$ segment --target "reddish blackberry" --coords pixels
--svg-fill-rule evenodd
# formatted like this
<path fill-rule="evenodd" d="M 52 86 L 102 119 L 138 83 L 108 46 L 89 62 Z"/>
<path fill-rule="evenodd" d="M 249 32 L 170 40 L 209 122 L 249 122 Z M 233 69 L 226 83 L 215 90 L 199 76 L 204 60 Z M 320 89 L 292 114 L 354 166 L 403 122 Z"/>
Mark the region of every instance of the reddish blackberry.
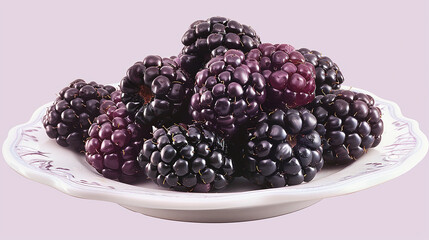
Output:
<path fill-rule="evenodd" d="M 319 52 L 314 50 L 310 50 L 306 48 L 302 48 L 297 50 L 303 55 L 306 61 L 312 64 L 315 68 L 316 75 L 315 79 L 316 83 L 316 95 L 323 95 L 331 93 L 334 90 L 340 89 L 341 85 L 344 81 L 344 78 L 337 64 L 332 61 L 329 57 L 324 56 Z"/>
<path fill-rule="evenodd" d="M 183 125 L 174 125 L 167 129 L 161 128 L 155 131 L 152 139 L 145 141 L 138 159 L 141 167 L 145 169 L 146 175 L 156 183 L 161 186 L 177 190 L 198 191 L 207 192 L 213 189 L 222 189 L 232 180 L 232 176 L 234 169 L 232 161 L 226 154 L 226 146 L 223 139 L 217 136 L 213 133 L 197 125 Z"/>
<path fill-rule="evenodd" d="M 112 179 L 118 179 L 119 181 L 128 183 L 135 182 L 142 172 L 137 162 L 137 156 L 142 146 L 143 138 L 151 138 L 149 126 L 141 126 L 130 119 L 124 103 L 121 102 L 120 91 L 117 91 L 112 94 L 112 100 L 105 101 L 101 104 L 100 109 L 103 114 L 97 117 L 95 121 L 89 129 L 89 138 L 85 145 L 86 155 L 86 161 L 105 177 Z"/>
<path fill-rule="evenodd" d="M 172 119 L 184 108 L 183 103 L 189 101 L 190 89 L 192 83 L 190 79 L 182 70 L 178 68 L 177 63 L 171 58 L 162 58 L 158 56 L 147 56 L 142 62 L 138 62 L 128 69 L 127 76 L 122 79 L 120 86 L 122 93 L 122 100 L 126 105 L 127 110 L 138 123 L 142 125 L 152 125 L 159 127 L 167 123 L 172 122 Z"/>
<path fill-rule="evenodd" d="M 283 110 L 300 106 L 307 104 L 313 100 L 315 95 L 315 70 L 313 65 L 305 62 L 304 56 L 288 44 L 274 44 L 265 43 L 260 45 L 257 49 L 251 49 L 247 56 L 248 62 L 252 59 L 257 61 L 258 64 L 251 63 L 255 69 L 261 71 L 267 82 L 267 108 L 270 109 L 278 108 Z"/>
<path fill-rule="evenodd" d="M 223 136 L 228 138 L 238 130 L 238 125 L 245 123 L 251 117 L 255 116 L 260 110 L 260 105 L 264 102 L 266 97 L 265 88 L 265 78 L 258 72 L 252 71 L 244 62 L 245 57 L 244 53 L 238 50 L 228 50 L 224 56 L 214 58 L 208 63 L 206 68 L 197 73 L 196 80 L 195 94 L 191 97 L 190 112 L 195 121 L 204 123 L 209 129 L 214 130 Z"/>
<path fill-rule="evenodd" d="M 266 187 L 282 187 L 288 185 L 295 185 L 311 181 L 323 165 L 322 151 L 320 135 L 315 130 L 317 121 L 314 115 L 310 113 L 307 109 L 302 108 L 300 109 L 289 109 L 285 111 L 279 110 L 275 110 L 270 113 L 261 112 L 254 121 L 255 127 L 248 129 L 247 142 L 244 152 L 244 155 L 241 163 L 244 176 L 256 184 Z"/>
<path fill-rule="evenodd" d="M 181 67 L 186 71 L 193 75 L 207 62 L 213 57 L 224 54 L 229 49 L 238 49 L 245 53 L 249 52 L 252 49 L 257 47 L 260 43 L 259 37 L 253 29 L 249 26 L 241 24 L 236 21 L 222 17 L 212 17 L 206 20 L 199 20 L 192 23 L 189 29 L 183 34 L 182 41 L 184 47 L 180 56 Z"/>
<path fill-rule="evenodd" d="M 103 99 L 110 99 L 110 94 L 117 89 L 108 85 L 104 86 L 93 82 L 87 83 L 81 79 L 77 79 L 59 92 L 59 95 L 53 104 L 48 108 L 47 112 L 44 116 L 42 121 L 47 134 L 51 138 L 55 139 L 58 144 L 64 147 L 69 147 L 78 152 L 83 151 L 85 142 L 88 136 L 88 130 L 95 118 L 100 114 L 99 111 L 100 101 Z"/>
<path fill-rule="evenodd" d="M 370 147 L 375 147 L 380 143 L 383 130 L 383 123 L 380 109 L 374 105 L 374 100 L 370 95 L 344 90 L 340 90 L 330 94 L 317 96 L 312 103 L 307 106 L 316 117 L 318 121 L 316 130 L 322 135 L 323 151 L 323 156 L 326 163 L 333 164 L 343 164 L 353 162 L 364 154 Z"/>

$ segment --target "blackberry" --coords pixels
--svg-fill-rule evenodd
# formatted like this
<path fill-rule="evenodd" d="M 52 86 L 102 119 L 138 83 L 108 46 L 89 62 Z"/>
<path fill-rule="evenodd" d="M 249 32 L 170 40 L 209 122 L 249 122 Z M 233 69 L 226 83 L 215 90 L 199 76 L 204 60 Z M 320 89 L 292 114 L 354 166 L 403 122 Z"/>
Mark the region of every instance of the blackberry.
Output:
<path fill-rule="evenodd" d="M 104 86 L 93 82 L 86 83 L 83 79 L 77 79 L 59 92 L 59 95 L 53 104 L 47 110 L 42 121 L 48 137 L 55 139 L 58 144 L 64 147 L 69 147 L 75 151 L 80 152 L 84 150 L 85 141 L 88 137 L 88 129 L 96 117 L 100 114 L 99 110 L 100 102 L 104 99 L 110 99 L 110 94 L 117 89 L 108 85 Z"/>
<path fill-rule="evenodd" d="M 127 109 L 133 118 L 141 125 L 153 125 L 157 127 L 173 122 L 174 117 L 186 106 L 191 93 L 190 88 L 193 83 L 189 77 L 178 67 L 174 59 L 168 58 L 163 58 L 151 55 L 146 57 L 142 62 L 137 62 L 128 69 L 127 76 L 123 78 L 120 84 L 120 88 L 122 91 L 122 100 L 126 105 Z"/>
<path fill-rule="evenodd" d="M 228 50 L 224 56 L 214 58 L 208 63 L 206 68 L 197 73 L 196 78 L 195 94 L 191 97 L 190 108 L 190 113 L 195 121 L 204 123 L 208 127 L 224 137 L 229 138 L 238 130 L 238 126 L 247 122 L 249 118 L 255 116 L 260 110 L 260 105 L 264 102 L 266 97 L 264 77 L 258 72 L 252 71 L 245 63 L 245 57 L 244 53 L 238 50 Z"/>
<path fill-rule="evenodd" d="M 150 138 L 150 126 L 141 126 L 131 120 L 126 109 L 125 105 L 121 100 L 121 92 L 117 91 L 112 94 L 112 100 L 103 102 L 100 107 L 101 115 L 97 117 L 95 121 L 89 129 L 89 138 L 85 145 L 85 151 L 86 161 L 100 173 L 105 177 L 111 179 L 118 179 L 119 181 L 128 183 L 135 182 L 143 172 L 137 162 L 137 156 L 142 147 L 143 138 Z"/>
<path fill-rule="evenodd" d="M 253 60 L 252 67 L 255 71 L 261 71 L 267 82 L 267 101 L 265 105 L 270 110 L 277 108 L 282 109 L 293 108 L 307 104 L 313 100 L 315 95 L 315 69 L 313 65 L 305 62 L 304 56 L 300 52 L 295 51 L 293 47 L 287 44 L 277 44 L 263 43 L 256 49 L 250 50 L 246 58 L 248 62 Z"/>
<path fill-rule="evenodd" d="M 326 162 L 330 164 L 344 164 L 353 162 L 363 155 L 370 148 L 375 147 L 380 143 L 383 130 L 383 123 L 380 109 L 374 105 L 374 100 L 370 95 L 344 90 L 340 90 L 330 94 L 317 96 L 312 103 L 307 106 L 316 117 L 318 122 L 316 129 L 322 137 L 323 149 L 323 156 Z"/>
<path fill-rule="evenodd" d="M 260 38 L 251 27 L 230 19 L 222 17 L 212 17 L 206 20 L 198 20 L 191 24 L 189 29 L 183 34 L 182 41 L 184 47 L 180 56 L 181 67 L 186 71 L 193 75 L 209 61 L 213 57 L 222 55 L 229 49 L 236 49 L 246 53 L 260 44 Z"/>
<path fill-rule="evenodd" d="M 321 139 L 319 134 L 315 130 L 317 122 L 316 118 L 307 109 L 301 108 L 300 109 L 276 110 L 270 113 L 261 112 L 255 120 L 254 127 L 247 130 L 247 143 L 244 151 L 244 155 L 241 163 L 243 175 L 251 181 L 259 185 L 270 188 L 273 187 L 282 187 L 288 185 L 295 185 L 311 181 L 322 167 L 324 162 L 322 156 Z"/>
<path fill-rule="evenodd" d="M 316 95 L 323 95 L 331 93 L 334 90 L 340 89 L 341 85 L 344 81 L 344 78 L 337 64 L 332 61 L 329 57 L 323 55 L 319 52 L 314 50 L 310 50 L 306 48 L 302 48 L 297 50 L 302 54 L 307 62 L 311 63 L 315 68 L 316 78 L 315 76 L 316 86 Z"/>
<path fill-rule="evenodd" d="M 213 133 L 197 125 L 173 125 L 167 129 L 161 128 L 155 131 L 152 139 L 145 141 L 138 158 L 141 167 L 144 168 L 147 176 L 156 183 L 161 186 L 177 190 L 198 191 L 207 192 L 213 189 L 222 189 L 232 180 L 232 176 L 234 169 L 233 163 L 227 155 L 227 150 L 224 140 Z"/>

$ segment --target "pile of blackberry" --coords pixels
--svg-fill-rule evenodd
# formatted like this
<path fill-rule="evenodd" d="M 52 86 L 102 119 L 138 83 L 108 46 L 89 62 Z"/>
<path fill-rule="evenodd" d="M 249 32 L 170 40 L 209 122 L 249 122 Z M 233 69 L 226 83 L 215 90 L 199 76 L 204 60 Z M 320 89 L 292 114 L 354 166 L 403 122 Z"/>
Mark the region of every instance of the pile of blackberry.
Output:
<path fill-rule="evenodd" d="M 118 83 L 119 89 L 77 79 L 60 91 L 59 96 L 42 119 L 48 137 L 55 139 L 58 144 L 85 153 L 86 162 L 104 177 L 128 183 L 150 180 L 161 187 L 179 191 L 201 192 L 222 191 L 237 177 L 243 177 L 263 188 L 283 187 L 312 181 L 324 165 L 351 164 L 380 143 L 384 127 L 381 112 L 370 95 L 341 89 L 344 77 L 338 65 L 318 51 L 301 48 L 297 50 L 291 45 L 263 43 L 254 28 L 225 17 L 212 17 L 205 20 L 199 20 L 192 23 L 181 39 L 183 46 L 178 55 L 166 58 L 151 54 L 129 67 L 124 78 Z"/>

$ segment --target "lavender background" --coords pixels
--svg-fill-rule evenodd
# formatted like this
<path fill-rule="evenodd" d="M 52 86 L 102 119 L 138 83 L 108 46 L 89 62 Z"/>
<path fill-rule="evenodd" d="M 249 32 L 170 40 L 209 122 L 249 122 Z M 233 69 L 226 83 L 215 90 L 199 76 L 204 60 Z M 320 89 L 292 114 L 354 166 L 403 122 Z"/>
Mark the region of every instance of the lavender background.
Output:
<path fill-rule="evenodd" d="M 37 107 L 54 99 L 56 93 L 69 82 L 77 78 L 105 83 L 119 82 L 128 67 L 148 54 L 168 56 L 177 54 L 181 48 L 180 38 L 192 21 L 216 15 L 222 15 L 250 25 L 260 34 L 262 42 L 289 43 L 298 47 L 308 47 L 319 50 L 339 64 L 348 85 L 368 90 L 399 104 L 404 115 L 420 122 L 422 131 L 429 136 L 429 127 L 427 106 L 429 83 L 429 46 L 429 6 L 427 1 L 360 1 L 356 3 L 341 1 L 264 1 L 260 3 L 249 1 L 165 1 L 149 4 L 142 1 L 122 1 L 116 4 L 105 1 L 75 1 L 66 3 L 43 1 L 0 1 L 0 80 L 2 84 L 0 98 L 0 140 L 2 144 L 10 127 L 26 122 Z M 185 238 L 211 239 L 228 238 L 287 238 L 356 239 L 381 237 L 388 239 L 429 239 L 429 205 L 428 156 L 416 167 L 407 173 L 387 183 L 353 194 L 324 200 L 309 208 L 284 216 L 251 222 L 223 224 L 200 224 L 176 222 L 149 217 L 129 211 L 113 203 L 74 198 L 49 187 L 24 178 L 9 168 L 0 155 L 0 238 L 69 239 L 83 238 L 124 239 L 135 237 L 150 239 L 157 237 L 178 239 Z"/>

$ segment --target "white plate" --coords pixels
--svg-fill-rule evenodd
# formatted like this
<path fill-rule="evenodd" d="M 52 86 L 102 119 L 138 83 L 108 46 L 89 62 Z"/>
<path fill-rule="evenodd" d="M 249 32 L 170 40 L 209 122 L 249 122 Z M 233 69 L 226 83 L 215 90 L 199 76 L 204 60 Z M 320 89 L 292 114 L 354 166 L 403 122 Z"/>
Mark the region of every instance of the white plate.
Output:
<path fill-rule="evenodd" d="M 225 191 L 216 193 L 197 193 L 177 192 L 163 189 L 148 181 L 141 182 L 135 185 L 129 185 L 103 178 L 86 163 L 84 156 L 72 152 L 57 145 L 54 140 L 48 138 L 42 126 L 41 119 L 50 103 L 42 106 L 35 111 L 29 122 L 12 128 L 3 146 L 3 153 L 7 163 L 16 171 L 27 178 L 49 185 L 69 195 L 84 198 L 115 202 L 131 210 L 155 217 L 184 221 L 207 222 L 223 222 L 242 221 L 266 218 L 286 214 L 309 206 L 324 198 L 336 196 L 354 192 L 368 188 L 392 179 L 408 171 L 424 158 L 428 150 L 428 141 L 426 137 L 420 130 L 416 121 L 404 117 L 395 103 L 380 98 L 363 90 L 353 88 L 353 90 L 370 94 L 375 98 L 376 104 L 382 111 L 385 128 L 381 144 L 353 163 L 347 166 L 337 167 L 325 167 L 318 173 L 313 181 L 296 186 L 272 189 L 259 189 L 249 183 L 244 179 L 236 179 Z"/>

